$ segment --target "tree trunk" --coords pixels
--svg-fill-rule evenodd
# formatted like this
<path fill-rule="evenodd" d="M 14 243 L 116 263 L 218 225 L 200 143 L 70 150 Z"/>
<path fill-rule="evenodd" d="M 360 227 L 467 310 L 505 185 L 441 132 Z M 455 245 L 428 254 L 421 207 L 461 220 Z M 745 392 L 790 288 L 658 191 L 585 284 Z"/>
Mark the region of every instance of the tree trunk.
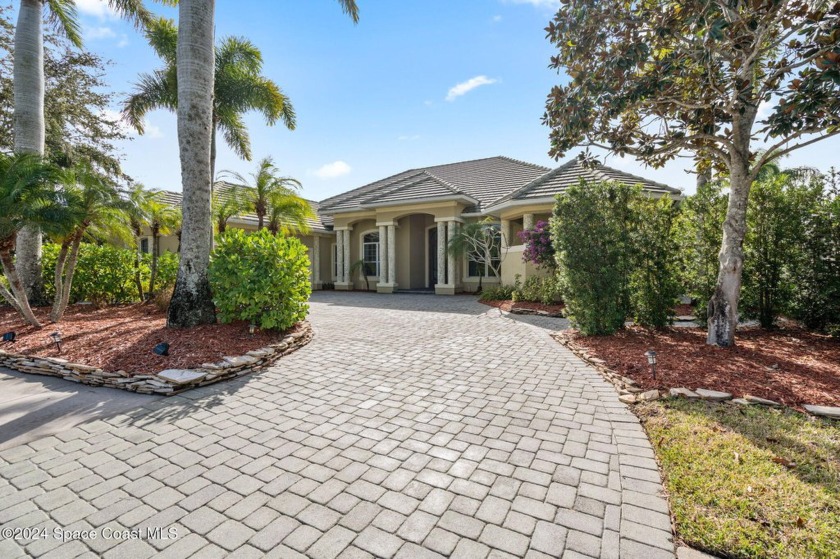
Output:
<path fill-rule="evenodd" d="M 14 153 L 29 153 L 43 156 L 45 140 L 43 27 L 43 0 L 21 0 L 14 40 Z M 41 270 L 41 230 L 34 226 L 27 226 L 18 233 L 16 251 L 17 266 L 23 287 L 33 304 L 44 304 L 45 300 Z"/>
<path fill-rule="evenodd" d="M 11 255 L 13 240 L 8 243 L 4 243 L 4 246 L 0 247 L 0 264 L 9 283 L 12 295 L 18 305 L 14 305 L 19 311 L 27 324 L 39 329 L 43 327 L 33 313 L 30 306 L 21 281 L 16 270 L 14 261 Z"/>
<path fill-rule="evenodd" d="M 64 273 L 67 258 L 71 243 L 71 238 L 68 237 L 62 242 L 58 256 L 56 260 L 54 274 L 54 288 L 55 290 L 53 306 L 50 317 L 53 322 L 56 322 L 52 317 L 57 315 L 60 308 L 61 295 L 63 291 Z"/>
<path fill-rule="evenodd" d="M 177 113 L 183 196 L 182 203 L 183 220 L 182 225 L 181 256 L 176 283 L 168 312 L 168 326 L 187 327 L 215 322 L 215 310 L 209 283 L 208 270 L 212 239 L 210 152 L 212 133 L 212 96 L 214 81 L 214 0 L 182 0 L 179 4 L 179 18 L 177 64 L 178 102 Z"/>
<path fill-rule="evenodd" d="M 135 284 L 138 291 L 139 299 L 142 303 L 144 299 L 144 293 L 140 271 L 141 254 L 140 245 L 140 236 L 136 234 L 135 239 L 136 246 L 135 249 L 134 274 Z"/>
<path fill-rule="evenodd" d="M 213 193 L 215 185 L 215 167 L 217 152 L 216 127 L 215 118 L 214 118 L 211 131 L 211 140 L 210 163 L 211 190 L 211 194 Z"/>
<path fill-rule="evenodd" d="M 153 228 L 152 233 L 153 242 L 152 243 L 152 257 L 150 277 L 149 292 L 150 296 L 154 298 L 159 255 L 160 237 L 159 233 Z"/>
<path fill-rule="evenodd" d="M 258 209 L 257 211 L 258 223 L 258 231 L 263 229 L 264 227 L 264 215 L 266 214 Z"/>
<path fill-rule="evenodd" d="M 62 288 L 59 293 L 57 284 L 56 291 L 56 299 L 50 316 L 51 322 L 58 322 L 62 319 L 68 305 L 70 296 L 75 269 L 78 261 L 80 246 L 83 235 L 83 231 L 78 231 L 73 238 L 69 253 L 66 258 L 66 264 L 63 268 L 63 279 L 61 283 Z"/>
<path fill-rule="evenodd" d="M 720 266 L 715 290 L 709 302 L 707 344 L 728 347 L 735 344 L 735 333 L 738 321 L 738 309 L 743 267 L 743 244 L 746 233 L 746 213 L 749 193 L 753 178 L 750 171 L 750 136 L 756 112 L 755 108 L 747 106 L 742 116 L 733 120 L 733 148 L 730 153 L 729 169 L 730 173 L 730 191 L 726 218 L 723 225 L 723 236 L 719 259 Z"/>

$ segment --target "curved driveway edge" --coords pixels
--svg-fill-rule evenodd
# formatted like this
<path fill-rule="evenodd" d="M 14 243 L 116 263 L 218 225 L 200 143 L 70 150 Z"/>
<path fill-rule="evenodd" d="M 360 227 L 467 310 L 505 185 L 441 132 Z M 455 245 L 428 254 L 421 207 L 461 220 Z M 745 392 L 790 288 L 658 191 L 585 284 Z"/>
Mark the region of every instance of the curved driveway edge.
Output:
<path fill-rule="evenodd" d="M 317 332 L 314 341 L 261 374 L 148 403 L 137 410 L 98 420 L 0 452 L 0 523 L 4 527 L 92 530 L 101 537 L 63 541 L 50 537 L 32 541 L 0 540 L 0 556 L 209 557 L 228 555 L 293 558 L 414 557 L 610 557 L 655 559 L 674 557 L 670 520 L 653 452 L 638 421 L 596 371 L 549 337 L 547 329 L 561 322 L 512 320 L 470 298 L 323 292 L 313 296 L 311 320 Z M 128 535 L 132 529 L 140 539 L 113 539 L 101 535 Z"/>

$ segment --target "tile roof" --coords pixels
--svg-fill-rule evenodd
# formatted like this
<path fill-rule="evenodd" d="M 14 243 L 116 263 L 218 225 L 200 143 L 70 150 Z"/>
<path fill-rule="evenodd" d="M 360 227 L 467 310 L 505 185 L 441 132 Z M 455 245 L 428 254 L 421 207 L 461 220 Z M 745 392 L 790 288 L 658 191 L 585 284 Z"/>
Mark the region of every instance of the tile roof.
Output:
<path fill-rule="evenodd" d="M 660 194 L 680 195 L 682 191 L 672 187 L 596 163 L 592 165 L 585 165 L 578 157 L 570 161 L 496 200 L 487 207 L 491 208 L 506 202 L 517 200 L 525 200 L 552 197 L 570 186 L 578 184 L 581 179 L 588 181 L 615 181 L 633 185 L 640 184 L 645 191 Z"/>
<path fill-rule="evenodd" d="M 319 206 L 318 202 L 306 199 L 316 216 L 317 217 L 306 219 L 310 229 L 323 231 L 332 229 L 332 219 L 318 214 Z M 180 207 L 183 195 L 179 192 L 160 190 L 162 201 L 167 204 Z M 231 189 L 236 185 L 222 181 L 216 181 L 215 186 L 216 192 L 223 197 L 227 195 Z M 256 225 L 258 221 L 257 215 L 250 213 L 234 218 L 242 221 Z"/>
<path fill-rule="evenodd" d="M 440 197 L 467 196 L 475 200 L 477 205 L 471 210 L 476 210 L 487 205 L 500 197 L 545 174 L 549 168 L 500 156 L 488 158 L 413 169 L 394 175 L 322 201 L 320 210 L 330 212 L 362 208 L 367 204 L 376 204 L 391 201 L 407 201 Z"/>

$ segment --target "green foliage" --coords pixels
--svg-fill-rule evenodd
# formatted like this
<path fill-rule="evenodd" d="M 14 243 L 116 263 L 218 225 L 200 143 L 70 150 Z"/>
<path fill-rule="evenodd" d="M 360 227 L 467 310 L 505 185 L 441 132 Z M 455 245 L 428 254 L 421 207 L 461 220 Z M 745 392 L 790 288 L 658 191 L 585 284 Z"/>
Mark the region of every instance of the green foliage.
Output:
<path fill-rule="evenodd" d="M 173 288 L 175 284 L 180 259 L 179 254 L 167 251 L 160 254 L 157 263 L 156 291 L 160 291 Z M 151 269 L 152 254 L 143 254 L 144 265 Z M 141 276 L 145 285 L 148 286 L 148 277 Z"/>
<path fill-rule="evenodd" d="M 552 275 L 550 276 L 533 276 L 529 277 L 519 286 L 518 281 L 511 297 L 514 302 L 535 302 L 545 304 L 552 304 L 558 301 L 561 297 L 558 282 L 556 277 Z"/>
<path fill-rule="evenodd" d="M 774 169 L 765 171 L 752 187 L 751 203 L 747 213 L 747 233 L 746 237 L 742 294 L 744 314 L 749 317 L 757 317 L 762 327 L 771 328 L 780 314 L 790 314 L 797 289 L 797 279 L 801 257 L 800 252 L 805 241 L 806 225 L 814 211 L 822 191 L 822 184 L 799 181 L 789 172 L 783 172 Z"/>
<path fill-rule="evenodd" d="M 804 220 L 805 237 L 800 249 L 797 270 L 796 287 L 793 299 L 793 315 L 801 320 L 807 327 L 827 332 L 840 338 L 840 190 L 837 183 L 837 175 L 832 171 L 824 180 L 825 184 L 822 192 L 809 215 Z"/>
<path fill-rule="evenodd" d="M 107 245 L 100 245 L 89 243 L 81 243 L 78 260 L 70 294 L 70 303 L 88 301 L 97 304 L 104 304 L 136 302 L 138 297 L 134 282 L 134 251 Z M 53 298 L 55 293 L 54 276 L 55 265 L 59 251 L 59 245 L 48 243 L 43 246 L 43 278 L 47 295 Z M 141 264 L 141 273 L 147 282 L 150 273 L 147 265 Z"/>
<path fill-rule="evenodd" d="M 630 232 L 633 225 L 631 202 L 638 195 L 639 189 L 609 182 L 587 183 L 582 182 L 558 195 L 551 226 L 557 256 L 559 287 L 570 319 L 584 335 L 608 334 L 622 328 L 630 312 L 629 276 L 632 263 L 632 252 Z"/>
<path fill-rule="evenodd" d="M 220 320 L 226 322 L 241 320 L 252 322 L 261 328 L 283 330 L 304 319 L 308 310 L 307 302 L 311 293 L 309 277 L 309 261 L 306 248 L 298 239 L 273 235 L 265 229 L 250 235 L 239 229 L 232 229 L 218 237 L 209 268 L 209 278 Z"/>
<path fill-rule="evenodd" d="M 679 266 L 682 291 L 695 302 L 696 316 L 701 317 L 706 315 L 708 303 L 714 292 L 719 266 L 718 256 L 722 240 L 722 228 L 727 209 L 727 195 L 723 193 L 721 182 L 715 181 L 699 186 L 697 192 L 681 201 L 674 233 L 679 247 L 678 256 L 680 260 Z"/>
<path fill-rule="evenodd" d="M 507 285 L 498 285 L 492 284 L 490 285 L 483 286 L 482 290 L 479 296 L 479 301 L 503 301 L 512 299 L 515 290 L 515 286 Z"/>
<path fill-rule="evenodd" d="M 677 304 L 681 289 L 678 279 L 679 246 L 674 235 L 676 211 L 674 202 L 668 197 L 663 197 L 657 200 L 649 197 L 637 196 L 631 202 L 635 220 L 631 234 L 633 254 L 633 265 L 629 280 L 630 297 L 634 320 L 640 324 L 661 329 L 671 323 L 673 316 L 673 308 Z"/>

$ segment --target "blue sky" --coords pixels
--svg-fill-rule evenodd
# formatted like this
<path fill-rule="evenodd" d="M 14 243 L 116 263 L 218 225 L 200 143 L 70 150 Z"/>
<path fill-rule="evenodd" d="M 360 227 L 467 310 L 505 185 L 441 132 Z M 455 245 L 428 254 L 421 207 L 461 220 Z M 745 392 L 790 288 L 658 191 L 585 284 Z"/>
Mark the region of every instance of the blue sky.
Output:
<path fill-rule="evenodd" d="M 272 155 L 283 174 L 300 179 L 305 197 L 318 200 L 410 168 L 499 155 L 504 155 L 552 167 L 560 164 L 548 157 L 548 131 L 540 122 L 546 96 L 552 85 L 566 79 L 547 68 L 552 49 L 543 31 L 557 4 L 556 0 L 360 0 L 360 22 L 355 27 L 334 0 L 249 0 L 245 2 L 217 1 L 216 26 L 218 36 L 245 35 L 261 48 L 265 62 L 264 74 L 279 84 L 291 99 L 298 114 L 298 129 L 289 132 L 281 124 L 268 128 L 257 114 L 246 116 L 255 158 Z M 102 0 L 77 0 L 88 48 L 114 61 L 107 75 L 112 89 L 126 95 L 139 73 L 152 70 L 161 64 L 139 34 L 131 26 L 111 15 Z M 175 115 L 159 110 L 148 116 L 147 133 L 122 145 L 125 172 L 148 187 L 181 190 Z M 661 169 L 650 169 L 629 158 L 608 157 L 605 163 L 692 192 L 694 179 L 685 172 L 691 160 L 676 161 Z M 824 170 L 839 163 L 840 137 L 804 149 L 784 161 L 783 166 L 810 165 Z M 249 173 L 255 164 L 241 161 L 220 141 L 217 169 Z M 175 18 L 178 10 L 150 4 L 159 13 Z"/>

